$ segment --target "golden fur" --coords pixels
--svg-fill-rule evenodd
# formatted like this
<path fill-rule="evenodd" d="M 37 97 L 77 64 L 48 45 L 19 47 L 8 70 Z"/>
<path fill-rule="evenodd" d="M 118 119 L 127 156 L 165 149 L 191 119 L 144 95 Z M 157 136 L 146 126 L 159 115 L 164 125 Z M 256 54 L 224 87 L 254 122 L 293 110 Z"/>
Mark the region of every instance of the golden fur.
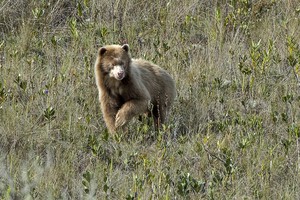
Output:
<path fill-rule="evenodd" d="M 95 67 L 96 84 L 98 88 L 101 107 L 105 123 L 110 132 L 113 133 L 119 128 L 123 128 L 133 117 L 146 113 L 153 115 L 156 130 L 157 128 L 165 122 L 167 114 L 176 95 L 175 84 L 172 78 L 165 70 L 150 62 L 140 59 L 132 59 L 129 52 L 129 45 L 108 45 L 99 49 Z"/>

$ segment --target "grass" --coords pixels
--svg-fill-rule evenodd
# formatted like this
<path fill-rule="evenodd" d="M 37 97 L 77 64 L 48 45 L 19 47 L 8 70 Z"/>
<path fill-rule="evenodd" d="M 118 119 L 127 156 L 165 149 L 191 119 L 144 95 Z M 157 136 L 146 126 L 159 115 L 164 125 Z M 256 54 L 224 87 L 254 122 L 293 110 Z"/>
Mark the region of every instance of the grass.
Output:
<path fill-rule="evenodd" d="M 299 28 L 300 8 L 298 1 L 253 1 L 241 0 L 219 1 L 167 1 L 161 0 L 153 3 L 139 0 L 102 1 L 55 1 L 10 0 L 0 1 L 0 199 L 299 199 L 300 161 L 299 137 L 300 133 L 300 70 L 300 32 Z M 178 95 L 171 114 L 169 122 L 159 134 L 155 135 L 153 128 L 134 120 L 130 125 L 130 134 L 108 135 L 101 115 L 93 69 L 97 48 L 102 45 L 130 43 L 132 57 L 140 57 L 154 62 L 168 70 L 176 81 Z"/>

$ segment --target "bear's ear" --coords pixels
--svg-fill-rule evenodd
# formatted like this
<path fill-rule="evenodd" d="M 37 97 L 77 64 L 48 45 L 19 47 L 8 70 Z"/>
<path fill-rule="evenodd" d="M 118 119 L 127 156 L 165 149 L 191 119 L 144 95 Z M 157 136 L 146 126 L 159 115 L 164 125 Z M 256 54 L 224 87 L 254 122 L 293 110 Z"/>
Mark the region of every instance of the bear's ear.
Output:
<path fill-rule="evenodd" d="M 105 47 L 101 47 L 98 52 L 100 56 L 101 55 L 102 56 L 107 50 Z"/>
<path fill-rule="evenodd" d="M 121 47 L 127 52 L 129 51 L 129 45 L 127 44 L 125 44 Z"/>

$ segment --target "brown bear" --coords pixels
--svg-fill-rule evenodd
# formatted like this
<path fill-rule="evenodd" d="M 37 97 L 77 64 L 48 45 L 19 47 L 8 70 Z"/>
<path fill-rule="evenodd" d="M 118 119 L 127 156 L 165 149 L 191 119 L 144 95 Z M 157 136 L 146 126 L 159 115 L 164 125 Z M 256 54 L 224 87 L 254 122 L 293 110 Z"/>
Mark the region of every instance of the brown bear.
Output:
<path fill-rule="evenodd" d="M 167 114 L 176 95 L 175 85 L 174 81 L 167 72 L 167 71 L 152 63 L 141 59 L 132 59 L 129 50 L 129 46 L 126 44 L 122 46 L 118 45 L 108 45 L 99 49 L 95 65 L 95 71 L 96 83 L 98 88 L 101 107 L 104 119 L 109 132 L 113 133 L 122 128 L 134 117 L 139 115 L 146 114 L 153 116 L 156 131 L 163 124 L 165 123 Z"/>

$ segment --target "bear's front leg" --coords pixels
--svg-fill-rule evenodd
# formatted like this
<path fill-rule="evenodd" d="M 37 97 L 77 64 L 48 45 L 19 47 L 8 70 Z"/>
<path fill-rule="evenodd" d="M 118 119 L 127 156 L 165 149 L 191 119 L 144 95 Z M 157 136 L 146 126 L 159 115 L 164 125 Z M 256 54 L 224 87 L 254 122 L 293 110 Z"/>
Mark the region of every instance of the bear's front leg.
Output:
<path fill-rule="evenodd" d="M 128 123 L 133 117 L 143 113 L 147 112 L 148 108 L 148 100 L 130 100 L 123 104 L 123 105 L 119 111 L 118 111 L 116 116 L 115 127 L 117 128 L 122 127 Z"/>
<path fill-rule="evenodd" d="M 103 113 L 103 117 L 107 127 L 110 133 L 115 133 L 116 131 L 115 122 L 115 118 L 118 110 L 117 109 L 112 107 L 108 104 L 103 104 L 105 103 L 101 104 L 102 109 Z"/>

